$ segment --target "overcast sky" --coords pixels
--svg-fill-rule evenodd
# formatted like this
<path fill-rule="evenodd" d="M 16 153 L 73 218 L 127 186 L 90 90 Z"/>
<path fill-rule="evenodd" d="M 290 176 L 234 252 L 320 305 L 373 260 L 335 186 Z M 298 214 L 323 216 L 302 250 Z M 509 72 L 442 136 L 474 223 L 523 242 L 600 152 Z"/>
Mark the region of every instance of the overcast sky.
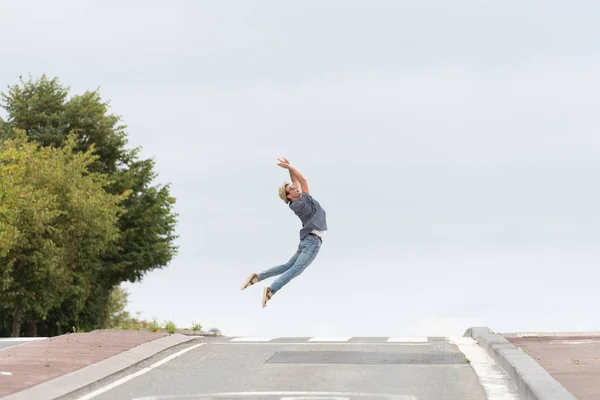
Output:
<path fill-rule="evenodd" d="M 600 140 L 597 96 L 600 90 L 600 3 L 592 1 L 309 1 L 86 1 L 0 0 L 0 84 L 4 90 L 21 76 L 56 76 L 75 93 L 97 88 L 127 124 L 130 146 L 143 146 L 142 156 L 155 158 L 159 183 L 171 183 L 177 204 L 180 253 L 167 268 L 148 274 L 142 283 L 127 286 L 131 292 L 130 311 L 188 326 L 194 321 L 238 336 L 356 336 L 461 335 L 469 326 L 488 326 L 496 331 L 600 330 L 597 314 L 600 249 L 600 188 Z M 274 297 L 266 309 L 261 308 L 262 283 L 242 292 L 239 288 L 248 274 L 286 262 L 297 248 L 300 221 L 277 196 L 277 188 L 289 175 L 276 165 L 277 157 L 286 157 L 308 178 L 312 194 L 327 210 L 329 230 L 315 263 Z"/>

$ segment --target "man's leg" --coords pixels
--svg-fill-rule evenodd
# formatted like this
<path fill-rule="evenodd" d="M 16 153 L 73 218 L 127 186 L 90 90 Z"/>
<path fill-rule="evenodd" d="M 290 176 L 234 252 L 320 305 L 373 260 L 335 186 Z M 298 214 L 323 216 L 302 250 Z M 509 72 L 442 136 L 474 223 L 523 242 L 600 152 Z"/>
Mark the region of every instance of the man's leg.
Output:
<path fill-rule="evenodd" d="M 299 244 L 296 253 L 291 257 L 289 261 L 284 264 L 278 265 L 263 271 L 257 274 L 251 274 L 247 279 L 242 286 L 242 290 L 258 282 L 270 277 L 282 274 L 283 273 L 293 266 L 296 260 L 301 252 L 301 244 Z"/>
<path fill-rule="evenodd" d="M 280 275 L 285 272 L 289 270 L 294 264 L 301 253 L 302 249 L 300 243 L 297 250 L 293 256 L 284 264 L 278 265 L 263 271 L 257 274 L 260 281 L 261 281 L 270 277 Z"/>
<path fill-rule="evenodd" d="M 321 247 L 321 243 L 319 239 L 309 235 L 301 241 L 299 249 L 300 253 L 297 257 L 294 264 L 289 268 L 270 285 L 270 294 L 273 295 L 289 282 L 289 281 L 302 273 L 313 261 L 317 255 Z"/>

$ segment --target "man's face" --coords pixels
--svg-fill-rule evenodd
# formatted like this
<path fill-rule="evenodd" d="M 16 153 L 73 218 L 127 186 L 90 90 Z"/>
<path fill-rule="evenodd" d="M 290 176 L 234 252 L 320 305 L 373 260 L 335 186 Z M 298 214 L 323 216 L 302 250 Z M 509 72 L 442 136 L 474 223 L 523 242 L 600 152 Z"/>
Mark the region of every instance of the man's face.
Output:
<path fill-rule="evenodd" d="M 292 184 L 288 184 L 286 188 L 287 197 L 291 200 L 295 201 L 296 200 L 298 199 L 301 193 L 298 187 L 296 187 Z"/>

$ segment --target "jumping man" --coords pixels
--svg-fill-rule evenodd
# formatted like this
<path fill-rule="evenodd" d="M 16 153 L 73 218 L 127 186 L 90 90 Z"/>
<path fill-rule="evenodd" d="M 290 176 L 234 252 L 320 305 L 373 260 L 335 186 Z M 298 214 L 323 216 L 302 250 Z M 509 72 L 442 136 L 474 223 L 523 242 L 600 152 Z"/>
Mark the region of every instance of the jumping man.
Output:
<path fill-rule="evenodd" d="M 310 265 L 317 255 L 321 247 L 323 233 L 327 230 L 326 213 L 319 203 L 310 194 L 307 181 L 299 171 L 290 165 L 289 161 L 284 158 L 279 160 L 278 166 L 289 170 L 291 183 L 285 182 L 279 189 L 279 196 L 299 218 L 303 224 L 299 232 L 300 241 L 296 252 L 289 261 L 284 264 L 273 267 L 256 274 L 252 273 L 242 286 L 242 290 L 269 277 L 280 275 L 271 285 L 264 288 L 262 303 L 262 308 L 266 307 L 266 303 L 277 292 L 292 279 L 299 275 Z"/>

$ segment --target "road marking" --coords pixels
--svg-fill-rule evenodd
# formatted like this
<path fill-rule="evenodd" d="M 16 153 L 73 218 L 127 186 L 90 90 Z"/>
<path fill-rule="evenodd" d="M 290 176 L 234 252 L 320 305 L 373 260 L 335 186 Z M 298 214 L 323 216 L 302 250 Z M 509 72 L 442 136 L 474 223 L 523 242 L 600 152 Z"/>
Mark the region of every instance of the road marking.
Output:
<path fill-rule="evenodd" d="M 392 337 L 388 338 L 387 342 L 406 342 L 413 343 L 417 342 L 422 343 L 427 343 L 428 341 L 428 337 Z"/>
<path fill-rule="evenodd" d="M 540 337 L 558 337 L 556 338 L 565 337 L 600 337 L 600 332 L 515 332 L 513 333 L 501 333 L 506 338 L 517 338 Z"/>
<path fill-rule="evenodd" d="M 326 396 L 295 396 L 287 397 L 289 396 L 285 396 L 280 398 L 280 400 L 350 400 L 350 397 Z"/>
<path fill-rule="evenodd" d="M 598 339 L 589 339 L 587 340 L 571 340 L 573 341 L 566 340 L 562 340 L 552 341 L 549 343 L 553 344 L 555 343 L 562 344 L 572 344 L 576 345 L 581 344 L 598 343 Z"/>
<path fill-rule="evenodd" d="M 457 337 L 455 338 L 448 338 L 449 342 L 455 344 L 470 362 L 470 364 L 477 376 L 486 394 L 487 400 L 517 400 L 520 398 L 513 383 L 505 372 L 501 368 L 472 337 Z"/>
<path fill-rule="evenodd" d="M 176 353 L 170 355 L 160 360 L 153 364 L 138 371 L 113 382 L 92 392 L 88 394 L 78 398 L 77 400 L 86 400 L 91 399 L 101 394 L 133 379 L 150 371 L 187 352 L 205 344 L 206 343 L 201 343 L 186 348 Z"/>
<path fill-rule="evenodd" d="M 337 345 L 342 346 L 348 346 L 352 345 L 361 346 L 426 346 L 431 343 L 427 343 L 391 342 L 390 343 L 384 342 L 320 342 L 316 341 L 310 342 L 259 342 L 255 343 L 251 342 L 217 342 L 207 343 L 210 345 L 267 345 L 278 346 L 296 345 L 315 346 L 320 345 L 329 346 L 333 346 Z"/>
<path fill-rule="evenodd" d="M 350 337 L 313 337 L 307 340 L 310 342 L 346 342 L 352 338 Z"/>
<path fill-rule="evenodd" d="M 294 339 L 307 341 L 308 342 L 329 342 L 333 343 L 340 342 L 348 342 L 352 339 L 358 339 L 355 341 L 349 343 L 383 343 L 387 342 L 392 343 L 396 342 L 401 343 L 429 343 L 429 338 L 427 337 L 408 336 L 404 337 L 389 337 L 377 338 L 376 342 L 365 336 L 361 341 L 361 337 L 335 337 L 323 336 L 321 337 L 307 337 L 305 338 L 299 337 Z M 235 337 L 228 340 L 228 342 L 250 342 L 248 343 L 266 342 L 285 343 L 289 344 L 293 342 L 284 342 L 286 340 L 293 339 L 293 337 Z M 277 341 L 277 339 L 283 339 L 284 341 Z"/>
<path fill-rule="evenodd" d="M 289 396 L 284 398 L 290 399 L 294 398 L 298 399 L 298 396 L 311 396 L 302 398 L 315 400 L 322 397 L 315 396 L 330 396 L 326 399 L 334 399 L 340 396 L 351 397 L 362 397 L 378 399 L 379 398 L 387 400 L 419 400 L 418 397 L 411 395 L 404 395 L 380 393 L 346 392 L 316 392 L 270 391 L 260 392 L 223 392 L 203 394 L 171 395 L 159 395 L 134 398 L 130 400 L 149 400 L 172 399 L 178 399 L 191 398 L 196 399 L 220 397 L 230 397 L 237 396 L 242 397 L 249 396 Z M 295 397 L 288 397 L 290 396 L 297 396 Z M 281 400 L 281 397 L 277 400 Z"/>
<path fill-rule="evenodd" d="M 22 342 L 20 341 L 26 342 L 31 341 L 35 341 L 47 339 L 47 337 L 11 337 L 9 338 L 0 338 L 0 341 L 5 342 L 12 342 L 17 341 Z"/>
<path fill-rule="evenodd" d="M 2 371 L 1 373 L 0 371 L 0 375 L 9 376 L 13 375 L 11 374 L 13 373 L 9 372 Z"/>

